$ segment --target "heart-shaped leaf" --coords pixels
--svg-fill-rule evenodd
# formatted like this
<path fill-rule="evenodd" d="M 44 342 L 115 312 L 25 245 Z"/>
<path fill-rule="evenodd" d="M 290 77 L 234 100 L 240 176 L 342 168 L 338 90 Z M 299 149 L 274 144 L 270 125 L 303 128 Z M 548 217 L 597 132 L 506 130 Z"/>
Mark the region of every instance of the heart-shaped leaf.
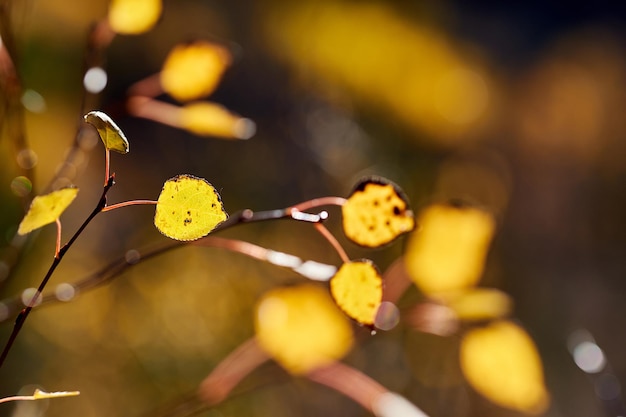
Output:
<path fill-rule="evenodd" d="M 196 240 L 208 234 L 219 224 L 228 218 L 223 206 L 220 196 L 214 187 L 204 179 L 188 175 L 180 175 L 166 181 L 158 199 L 154 221 L 155 225 L 160 232 L 166 236 L 176 240 L 185 241 Z"/>
<path fill-rule="evenodd" d="M 460 349 L 460 359 L 463 372 L 468 381 L 476 391 L 498 405 L 528 413 L 537 414 L 545 411 L 549 401 L 549 397 L 544 384 L 543 368 L 539 354 L 534 343 L 528 334 L 517 325 L 509 321 L 502 320 L 492 323 L 485 327 L 476 328 L 471 330 L 463 336 Z"/>
<path fill-rule="evenodd" d="M 19 226 L 18 230 L 18 234 L 23 235 L 48 224 L 55 222 L 75 198 L 78 192 L 78 188 L 72 187 L 68 187 L 50 193 L 45 195 L 35 197 L 32 201 L 29 209 Z"/>

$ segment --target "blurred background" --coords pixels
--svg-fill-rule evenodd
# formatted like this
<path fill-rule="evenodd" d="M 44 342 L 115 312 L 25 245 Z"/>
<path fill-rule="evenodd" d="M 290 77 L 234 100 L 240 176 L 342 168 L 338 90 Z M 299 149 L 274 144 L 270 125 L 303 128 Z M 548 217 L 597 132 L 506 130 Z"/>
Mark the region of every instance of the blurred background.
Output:
<path fill-rule="evenodd" d="M 164 180 L 184 172 L 208 179 L 220 192 L 227 211 L 274 209 L 325 195 L 347 196 L 358 179 L 366 175 L 386 176 L 404 189 L 416 211 L 430 202 L 455 198 L 477 203 L 497 215 L 498 227 L 481 284 L 505 290 L 515 301 L 514 315 L 535 340 L 544 362 L 546 382 L 553 399 L 546 416 L 618 416 L 621 386 L 626 385 L 626 283 L 626 198 L 623 190 L 626 179 L 626 11 L 620 2 L 507 2 L 314 1 L 165 1 L 162 19 L 150 32 L 136 36 L 116 36 L 104 54 L 108 85 L 99 97 L 88 95 L 86 103 L 109 113 L 128 136 L 131 153 L 111 157 L 117 184 L 109 194 L 109 202 L 157 198 Z M 86 292 L 71 302 L 46 306 L 31 315 L 0 374 L 0 397 L 31 391 L 36 386 L 50 391 L 81 390 L 81 397 L 0 407 L 0 416 L 149 416 L 191 393 L 221 359 L 251 335 L 253 303 L 266 289 L 303 280 L 288 271 L 218 249 L 187 247 L 136 265 L 105 286 Z M 22 199 L 45 189 L 72 144 L 82 116 L 82 81 L 88 29 L 107 14 L 107 1 L 44 0 L 4 1 L 2 33 L 22 81 L 27 151 L 18 152 L 9 138 L 18 122 L 3 98 L 0 180 L 0 294 L 4 299 L 40 283 L 54 255 L 54 226 L 49 226 L 25 240 L 13 238 L 23 214 Z M 210 99 L 256 122 L 257 134 L 247 142 L 206 138 L 124 114 L 124 100 L 129 86 L 159 71 L 167 54 L 174 45 L 197 37 L 225 42 L 235 59 Z M 463 381 L 458 364 L 458 337 L 424 335 L 400 326 L 360 344 L 346 360 L 391 389 L 404 394 L 431 416 L 515 416 L 481 398 Z M 80 279 L 119 259 L 131 259 L 139 248 L 167 240 L 152 226 L 153 206 L 127 208 L 98 216 L 68 254 L 47 288 Z M 368 413 L 335 392 L 303 380 L 284 378 L 278 383 L 241 395 L 201 416 L 362 416 Z M 235 228 L 223 234 L 326 263 L 339 263 L 337 255 L 309 225 L 278 221 Z M 84 153 L 72 164 L 68 178 L 81 189 L 77 200 L 62 218 L 65 241 L 93 208 L 101 193 L 104 157 L 95 135 L 85 138 Z M 595 338 L 609 364 L 601 376 L 586 375 L 572 360 L 567 341 L 582 328 Z M 402 253 L 403 240 L 375 252 L 359 248 L 342 238 L 338 220 L 340 212 L 331 208 L 330 226 L 352 258 L 371 257 L 383 271 Z M 0 306 L 0 336 L 6 341 L 13 323 Z"/>

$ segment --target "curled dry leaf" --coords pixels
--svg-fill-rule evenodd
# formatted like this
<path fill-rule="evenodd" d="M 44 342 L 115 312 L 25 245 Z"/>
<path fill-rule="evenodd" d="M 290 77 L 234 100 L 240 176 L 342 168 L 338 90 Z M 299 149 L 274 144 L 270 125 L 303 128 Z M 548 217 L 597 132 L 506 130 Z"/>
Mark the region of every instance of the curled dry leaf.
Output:
<path fill-rule="evenodd" d="M 91 111 L 84 116 L 84 120 L 96 128 L 100 137 L 104 144 L 105 148 L 123 154 L 129 153 L 129 142 L 122 131 L 106 113 L 99 111 Z"/>

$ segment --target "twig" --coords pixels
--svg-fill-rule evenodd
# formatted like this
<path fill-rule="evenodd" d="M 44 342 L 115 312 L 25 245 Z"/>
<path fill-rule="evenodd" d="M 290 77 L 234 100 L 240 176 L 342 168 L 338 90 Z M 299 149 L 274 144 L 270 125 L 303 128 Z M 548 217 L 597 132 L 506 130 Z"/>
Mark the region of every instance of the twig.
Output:
<path fill-rule="evenodd" d="M 57 251 L 51 265 L 33 297 L 26 307 L 18 314 L 12 331 L 0 357 L 0 366 L 1 368 L 25 321 L 35 305 L 52 275 L 60 263 L 68 249 L 70 248 L 86 227 L 102 210 L 106 205 L 106 196 L 108 192 L 114 184 L 114 177 L 112 174 L 109 179 L 103 190 L 100 200 L 92 212 L 66 244 Z"/>

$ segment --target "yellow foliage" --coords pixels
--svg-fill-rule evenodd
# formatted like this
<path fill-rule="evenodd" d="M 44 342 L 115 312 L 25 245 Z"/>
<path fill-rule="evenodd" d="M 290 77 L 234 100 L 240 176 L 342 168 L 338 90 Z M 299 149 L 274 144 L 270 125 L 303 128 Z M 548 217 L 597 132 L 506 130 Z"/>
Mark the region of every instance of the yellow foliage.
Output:
<path fill-rule="evenodd" d="M 485 320 L 502 318 L 508 315 L 512 310 L 512 300 L 508 295 L 496 289 L 480 288 L 472 288 L 464 291 L 442 294 L 437 298 L 454 311 L 455 315 L 461 320 Z"/>
<path fill-rule="evenodd" d="M 206 235 L 220 223 L 229 218 L 223 207 L 220 196 L 212 185 L 203 179 L 187 175 L 180 175 L 166 181 L 158 199 L 154 220 L 154 224 L 161 233 L 170 238 L 183 241 L 196 240 Z"/>
<path fill-rule="evenodd" d="M 218 104 L 210 102 L 197 102 L 186 105 L 181 109 L 180 118 L 180 123 L 181 127 L 195 134 L 206 136 L 214 136 L 228 138 L 247 139 L 254 135 L 256 129 L 253 121 L 239 116 L 232 113 L 222 106 Z"/>
<path fill-rule="evenodd" d="M 476 391 L 498 405 L 527 413 L 537 414 L 542 412 L 546 409 L 549 402 L 549 396 L 544 385 L 543 370 L 540 357 L 532 340 L 523 329 L 509 321 L 496 321 L 486 327 L 474 329 L 465 334 L 461 342 L 460 355 L 461 367 L 466 378 Z"/>
<path fill-rule="evenodd" d="M 490 214 L 475 208 L 446 205 L 432 205 L 421 212 L 418 219 L 419 229 L 410 236 L 407 246 L 405 258 L 406 268 L 415 284 L 426 294 L 430 295 L 448 291 L 462 290 L 474 286 L 479 280 L 483 272 L 486 257 L 495 227 L 495 221 Z"/>
<path fill-rule="evenodd" d="M 162 0 L 112 0 L 109 7 L 108 18 L 109 24 L 115 33 L 132 35 L 139 34 L 149 31 L 158 21 L 162 12 Z"/>
<path fill-rule="evenodd" d="M 73 187 L 71 188 L 64 188 L 45 195 L 35 197 L 31 203 L 30 207 L 24 218 L 21 222 L 18 229 L 18 234 L 23 235 L 48 224 L 55 222 L 65 210 L 74 200 L 78 192 L 78 188 Z"/>
<path fill-rule="evenodd" d="M 177 100 L 183 102 L 198 99 L 206 96 L 213 92 L 218 85 L 224 71 L 231 64 L 231 55 L 227 49 L 219 45 L 205 41 L 196 41 L 188 44 L 180 44 L 173 48 L 165 60 L 160 76 L 161 84 L 165 92 Z"/>
<path fill-rule="evenodd" d="M 278 288 L 264 295 L 256 307 L 255 324 L 256 335 L 260 346 L 287 370 L 295 374 L 302 374 L 342 358 L 351 348 L 353 341 L 352 331 L 348 321 L 323 288 L 310 285 L 303 285 L 295 287 Z"/>
<path fill-rule="evenodd" d="M 344 263 L 336 274 L 330 281 L 330 288 L 332 296 L 339 307 L 350 317 L 362 324 L 373 325 L 379 307 L 382 301 L 383 286 L 381 276 L 372 262 L 367 260 Z"/>
<path fill-rule="evenodd" d="M 285 4 L 276 9 L 266 28 L 275 51 L 306 75 L 313 74 L 323 80 L 342 87 L 358 98 L 392 114 L 412 128 L 442 142 L 449 144 L 466 137 L 478 129 L 489 110 L 490 88 L 484 69 L 458 45 L 433 28 L 417 24 L 399 15 L 386 2 L 358 2 L 302 1 Z"/>
<path fill-rule="evenodd" d="M 345 235 L 354 242 L 360 245 L 368 247 L 378 247 L 390 242 L 400 235 L 410 231 L 414 228 L 415 224 L 413 213 L 409 208 L 406 200 L 394 185 L 378 180 L 369 180 L 360 184 L 342 207 L 343 227 Z"/>

